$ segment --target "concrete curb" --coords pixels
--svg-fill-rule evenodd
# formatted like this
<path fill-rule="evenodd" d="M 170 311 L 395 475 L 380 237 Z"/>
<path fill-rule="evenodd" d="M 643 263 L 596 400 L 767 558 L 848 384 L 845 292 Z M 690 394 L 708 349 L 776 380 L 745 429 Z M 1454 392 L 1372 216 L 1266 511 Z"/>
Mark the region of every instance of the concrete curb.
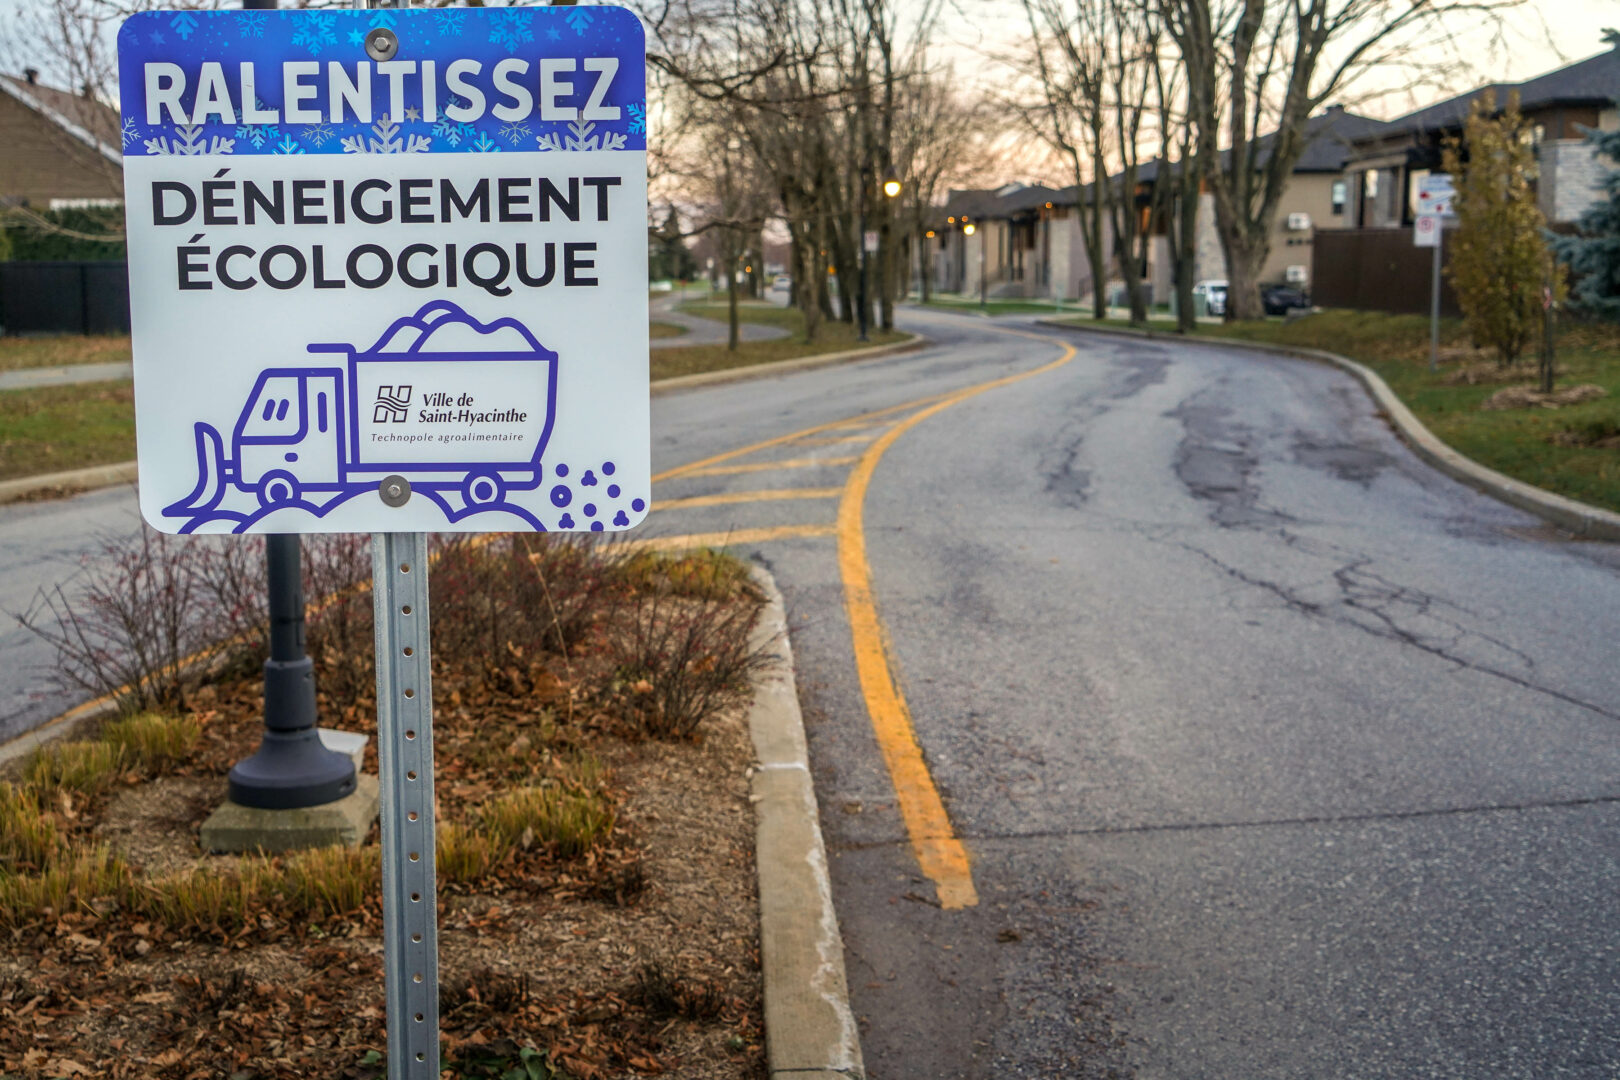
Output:
<path fill-rule="evenodd" d="M 0 505 L 41 496 L 65 496 L 124 483 L 133 483 L 137 477 L 136 462 L 125 462 L 0 481 Z"/>
<path fill-rule="evenodd" d="M 707 386 L 794 373 L 830 365 L 879 357 L 919 349 L 930 343 L 927 337 L 913 334 L 908 340 L 865 348 L 659 380 L 650 384 L 653 396 Z M 40 497 L 63 497 L 123 483 L 134 483 L 137 477 L 136 462 L 130 461 L 0 482 L 0 505 Z"/>
<path fill-rule="evenodd" d="M 1376 372 L 1353 360 L 1325 351 L 1263 343 L 1183 337 L 1179 334 L 1111 327 L 1095 327 L 1037 319 L 1037 326 L 1108 336 L 1173 341 L 1226 349 L 1257 352 L 1328 364 L 1356 376 L 1399 435 L 1426 462 L 1447 475 L 1508 504 L 1539 517 L 1582 539 L 1620 541 L 1620 514 L 1585 504 L 1509 477 L 1469 459 L 1439 439 L 1403 403 Z"/>
<path fill-rule="evenodd" d="M 752 577 L 768 599 L 752 637 L 751 646 L 768 657 L 768 664 L 756 675 L 749 724 L 758 762 L 751 781 L 757 817 L 756 851 L 760 913 L 766 1039 L 769 1076 L 858 1080 L 865 1075 L 856 1022 L 849 1003 L 842 943 L 832 899 L 828 865 L 808 761 L 806 740 L 797 695 L 783 599 L 769 573 L 755 566 Z"/>

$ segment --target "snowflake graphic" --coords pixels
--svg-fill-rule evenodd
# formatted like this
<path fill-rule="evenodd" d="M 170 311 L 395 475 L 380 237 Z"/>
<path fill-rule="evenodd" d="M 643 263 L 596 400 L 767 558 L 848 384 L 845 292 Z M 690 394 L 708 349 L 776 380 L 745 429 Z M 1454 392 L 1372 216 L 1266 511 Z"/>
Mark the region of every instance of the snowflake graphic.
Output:
<path fill-rule="evenodd" d="M 490 42 L 505 47 L 509 53 L 515 52 L 520 43 L 534 41 L 533 33 L 529 20 L 524 12 L 511 10 L 495 10 L 490 12 Z"/>
<path fill-rule="evenodd" d="M 262 38 L 264 32 L 267 16 L 259 12 L 245 12 L 236 19 L 240 38 Z"/>
<path fill-rule="evenodd" d="M 233 152 L 235 140 L 221 136 L 215 136 L 210 139 L 203 137 L 203 125 L 177 126 L 175 136 L 172 140 L 164 136 L 146 139 L 145 144 L 147 154 L 165 156 L 198 156 L 206 154 L 229 154 Z"/>
<path fill-rule="evenodd" d="M 444 37 L 458 37 L 462 34 L 465 15 L 465 9 L 454 9 L 446 8 L 437 10 L 434 17 L 440 35 Z"/>
<path fill-rule="evenodd" d="M 433 134 L 442 138 L 452 147 L 458 147 L 464 139 L 470 139 L 477 129 L 470 123 L 457 123 L 446 118 L 438 121 L 433 128 Z"/>
<path fill-rule="evenodd" d="M 546 35 L 548 40 L 553 41 L 558 41 L 561 37 L 560 31 L 554 26 L 547 28 Z"/>
<path fill-rule="evenodd" d="M 629 117 L 628 132 L 635 134 L 645 134 L 645 108 L 643 104 L 633 103 L 628 106 Z"/>
<path fill-rule="evenodd" d="M 427 152 L 431 146 L 431 137 L 419 135 L 403 135 L 398 124 L 385 114 L 371 129 L 376 135 L 368 140 L 362 135 L 342 137 L 341 142 L 344 153 L 394 154 Z"/>
<path fill-rule="evenodd" d="M 488 132 L 480 132 L 477 140 L 469 145 L 469 150 L 477 152 L 501 152 L 502 148 L 490 138 Z"/>
<path fill-rule="evenodd" d="M 125 117 L 121 130 L 122 146 L 127 147 L 140 136 L 133 120 Z"/>
<path fill-rule="evenodd" d="M 363 45 L 365 36 L 364 31 L 359 29 L 355 29 L 350 31 L 347 37 L 349 44 L 354 45 Z"/>
<path fill-rule="evenodd" d="M 190 12 L 182 11 L 173 16 L 169 24 L 174 31 L 184 40 L 188 40 L 190 35 L 195 32 L 199 24 L 197 17 Z"/>
<path fill-rule="evenodd" d="M 569 134 L 560 139 L 556 133 L 548 133 L 537 137 L 538 148 L 543 151 L 556 150 L 586 151 L 624 149 L 627 140 L 625 134 L 608 131 L 595 133 L 596 123 L 576 120 L 568 123 Z"/>
<path fill-rule="evenodd" d="M 291 44 L 306 47 L 311 55 L 318 55 L 324 46 L 337 44 L 334 22 L 335 18 L 331 12 L 293 12 L 292 16 L 295 24 L 295 29 Z"/>
<path fill-rule="evenodd" d="M 576 6 L 568 8 L 564 18 L 567 23 L 579 36 L 583 36 L 587 28 L 592 24 L 594 17 L 593 13 L 588 9 Z"/>
<path fill-rule="evenodd" d="M 166 44 L 166 37 L 159 31 L 154 31 L 149 36 L 150 43 L 155 44 Z"/>
<path fill-rule="evenodd" d="M 323 122 L 319 124 L 304 126 L 302 135 L 318 148 L 324 145 L 324 143 L 334 136 L 335 132 L 327 123 Z"/>
<path fill-rule="evenodd" d="M 395 11 L 385 8 L 380 8 L 375 10 L 369 21 L 368 26 L 372 28 L 383 27 L 393 29 L 397 27 L 397 15 Z"/>
<path fill-rule="evenodd" d="M 404 118 L 406 122 L 412 123 L 419 122 L 421 118 L 421 110 L 413 106 L 407 107 L 404 111 Z"/>
<path fill-rule="evenodd" d="M 274 148 L 274 153 L 278 155 L 299 155 L 307 153 L 299 144 L 298 142 L 288 135 Z"/>
<path fill-rule="evenodd" d="M 502 138 L 506 139 L 515 146 L 525 137 L 531 133 L 529 125 L 524 123 L 516 122 L 511 122 L 502 126 L 499 133 Z"/>
<path fill-rule="evenodd" d="M 280 131 L 278 126 L 274 124 L 262 124 L 252 125 L 244 124 L 236 127 L 234 133 L 237 139 L 249 141 L 256 149 L 262 148 L 266 142 L 270 142 L 280 137 Z M 255 104 L 260 111 L 268 111 L 263 101 L 255 96 Z"/>

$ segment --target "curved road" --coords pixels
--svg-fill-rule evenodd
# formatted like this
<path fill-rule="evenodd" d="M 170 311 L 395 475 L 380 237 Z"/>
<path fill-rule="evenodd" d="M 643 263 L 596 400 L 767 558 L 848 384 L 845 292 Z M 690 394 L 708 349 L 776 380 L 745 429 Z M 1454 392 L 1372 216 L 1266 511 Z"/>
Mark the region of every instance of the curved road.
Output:
<path fill-rule="evenodd" d="M 937 343 L 916 353 L 655 398 L 655 516 L 643 532 L 676 544 L 725 538 L 769 564 L 786 594 L 852 992 L 870 1075 L 878 1080 L 1002 1077 L 1607 1077 L 1620 1073 L 1620 866 L 1620 678 L 1611 659 L 1620 549 L 1575 542 L 1422 466 L 1390 433 L 1350 377 L 1318 365 L 1183 345 L 1070 337 L 1019 323 L 907 311 L 902 320 Z M 112 494 L 0 512 L 6 600 L 40 564 L 32 553 L 83 523 L 127 516 L 127 498 Z"/>
<path fill-rule="evenodd" d="M 953 834 L 971 859 L 972 906 L 952 905 L 904 808 L 908 780 L 892 781 L 872 697 L 857 679 L 842 521 L 852 473 L 906 410 L 761 449 L 665 480 L 658 529 L 732 534 L 770 563 L 787 597 L 853 997 L 871 1077 L 1608 1077 L 1620 1072 L 1620 924 L 1614 916 L 1620 849 L 1620 677 L 1611 658 L 1620 555 L 1611 545 L 1564 543 L 1535 520 L 1440 477 L 1404 450 L 1347 375 L 1308 363 L 1179 345 L 1076 337 L 1080 355 L 1061 367 L 966 398 L 903 432 L 873 465 L 864 501 L 864 545 L 892 671 Z M 1063 346 L 1019 326 L 909 313 L 940 345 L 920 354 L 657 400 L 657 463 L 668 466 L 1052 364 Z M 715 502 L 766 490 L 806 495 L 789 501 Z"/>

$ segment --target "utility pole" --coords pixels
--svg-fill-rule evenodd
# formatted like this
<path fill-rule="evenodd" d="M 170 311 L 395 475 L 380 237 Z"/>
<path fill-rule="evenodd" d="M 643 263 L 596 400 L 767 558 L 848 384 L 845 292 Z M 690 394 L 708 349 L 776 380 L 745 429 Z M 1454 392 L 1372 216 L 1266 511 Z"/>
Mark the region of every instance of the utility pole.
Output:
<path fill-rule="evenodd" d="M 267 809 L 293 809 L 335 802 L 356 790 L 354 762 L 346 755 L 327 749 L 318 736 L 313 662 L 305 653 L 305 616 L 301 582 L 301 549 L 298 535 L 269 534 L 265 544 L 271 653 L 265 664 L 264 730 L 258 752 L 234 765 L 228 775 L 228 798 L 239 805 Z M 244 10 L 276 9 L 277 0 L 242 0 Z"/>

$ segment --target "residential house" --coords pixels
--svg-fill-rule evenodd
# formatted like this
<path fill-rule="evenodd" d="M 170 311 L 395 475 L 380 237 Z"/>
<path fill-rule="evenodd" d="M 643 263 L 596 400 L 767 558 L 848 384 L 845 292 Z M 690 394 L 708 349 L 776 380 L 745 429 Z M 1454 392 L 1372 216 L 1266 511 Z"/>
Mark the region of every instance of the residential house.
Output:
<path fill-rule="evenodd" d="M 1459 138 L 1473 103 L 1482 100 L 1493 110 L 1504 109 L 1513 95 L 1536 134 L 1538 162 L 1538 197 L 1545 216 L 1554 225 L 1571 223 L 1602 195 L 1602 181 L 1613 165 L 1594 155 L 1582 129 L 1615 130 L 1620 124 L 1615 98 L 1620 97 L 1620 47 L 1523 82 L 1491 84 L 1416 111 L 1354 140 L 1344 171 L 1352 228 L 1411 228 L 1420 184 L 1431 172 L 1441 169 L 1442 149 L 1447 140 Z"/>
<path fill-rule="evenodd" d="M 973 294 L 978 291 L 981 257 L 986 297 L 1087 299 L 1092 294 L 1094 273 L 1100 272 L 1116 296 L 1122 288 L 1111 253 L 1104 268 L 1093 269 L 1087 256 L 1078 216 L 1082 199 L 1092 199 L 1092 187 L 1055 189 L 1013 183 L 994 190 L 952 192 L 935 225 L 937 247 L 932 262 L 935 289 Z M 1353 140 L 1378 131 L 1383 123 L 1334 106 L 1308 121 L 1310 143 L 1296 165 L 1275 221 L 1271 252 L 1262 275 L 1262 282 L 1291 281 L 1309 287 L 1312 239 L 1318 230 L 1346 227 L 1348 191 L 1342 174 Z M 1225 278 L 1224 258 L 1216 233 L 1213 197 L 1206 191 L 1200 196 L 1197 280 Z M 1149 248 L 1148 278 L 1153 302 L 1167 303 L 1173 291 L 1173 266 L 1162 222 Z M 1149 162 L 1139 172 L 1137 202 L 1145 223 L 1148 192 L 1161 163 Z M 1103 248 L 1112 253 L 1112 230 L 1105 222 Z M 967 221 L 974 225 L 973 236 L 964 232 Z M 1261 153 L 1265 154 L 1270 136 L 1262 140 Z"/>
<path fill-rule="evenodd" d="M 28 69 L 22 78 L 0 74 L 0 147 L 0 201 L 41 210 L 120 205 L 123 198 L 120 122 L 117 112 L 89 94 L 76 94 L 41 84 L 36 70 Z"/>

